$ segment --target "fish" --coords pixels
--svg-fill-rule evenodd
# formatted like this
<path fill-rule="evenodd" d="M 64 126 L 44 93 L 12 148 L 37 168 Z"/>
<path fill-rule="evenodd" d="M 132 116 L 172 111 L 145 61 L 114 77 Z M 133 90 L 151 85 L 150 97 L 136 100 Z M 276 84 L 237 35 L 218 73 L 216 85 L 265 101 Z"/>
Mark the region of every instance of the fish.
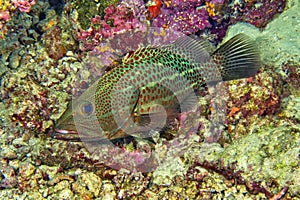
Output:
<path fill-rule="evenodd" d="M 71 102 L 67 109 L 55 125 L 53 137 L 59 139 L 65 139 L 70 140 L 76 137 L 76 133 L 80 133 L 81 139 L 85 137 L 90 138 L 113 140 L 129 136 L 147 138 L 152 136 L 149 132 L 157 127 L 162 128 L 182 112 L 191 110 L 197 103 L 197 96 L 208 84 L 215 84 L 219 82 L 251 77 L 257 73 L 261 65 L 259 51 L 253 39 L 244 33 L 240 33 L 230 39 L 217 48 L 213 48 L 205 42 L 194 37 L 180 37 L 172 43 L 156 47 L 150 46 L 142 47 L 130 53 L 120 62 L 96 81 L 75 100 Z"/>

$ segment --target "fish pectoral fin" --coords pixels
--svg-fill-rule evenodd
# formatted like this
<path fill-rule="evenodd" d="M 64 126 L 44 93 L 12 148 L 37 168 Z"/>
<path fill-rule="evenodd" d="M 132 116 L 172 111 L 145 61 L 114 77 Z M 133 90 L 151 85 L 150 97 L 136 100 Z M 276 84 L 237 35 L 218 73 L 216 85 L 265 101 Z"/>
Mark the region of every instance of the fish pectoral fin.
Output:
<path fill-rule="evenodd" d="M 179 103 L 178 104 L 179 107 L 177 109 L 180 113 L 190 111 L 196 108 L 199 100 L 195 92 L 194 91 L 190 91 L 190 92 L 186 94 L 184 99 Z"/>
<path fill-rule="evenodd" d="M 150 127 L 155 129 L 155 127 L 161 127 L 161 126 L 166 124 L 166 122 L 167 116 L 166 111 L 149 111 L 151 112 L 140 114 L 138 114 L 133 117 L 134 121 L 136 125 L 145 127 L 149 126 L 149 130 L 150 128 Z"/>

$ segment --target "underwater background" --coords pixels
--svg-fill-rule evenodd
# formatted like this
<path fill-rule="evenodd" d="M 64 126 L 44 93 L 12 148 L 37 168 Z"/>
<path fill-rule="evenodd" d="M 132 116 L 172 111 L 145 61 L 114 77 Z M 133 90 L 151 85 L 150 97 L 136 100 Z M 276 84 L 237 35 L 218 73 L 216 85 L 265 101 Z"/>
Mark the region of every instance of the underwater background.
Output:
<path fill-rule="evenodd" d="M 300 33 L 300 0 L 157 0 L 146 2 L 142 0 L 73 0 L 0 0 L 0 124 L 0 199 L 274 199 L 300 199 Z M 189 138 L 179 138 L 178 143 L 172 143 L 174 148 L 168 149 L 169 140 L 165 138 L 155 138 L 154 150 L 166 157 L 161 164 L 151 171 L 141 169 L 134 171 L 122 168 L 112 167 L 91 155 L 82 142 L 63 137 L 59 139 L 52 137 L 53 126 L 65 111 L 75 89 L 86 90 L 96 78 L 93 76 L 101 77 L 117 62 L 116 50 L 109 48 L 106 41 L 131 30 L 143 31 L 150 27 L 158 27 L 200 37 L 215 46 L 219 46 L 239 33 L 244 33 L 253 38 L 260 52 L 262 67 L 254 77 L 230 81 L 223 83 L 226 106 L 224 123 L 212 142 L 205 141 L 209 136 L 211 122 L 208 115 L 213 112 L 209 98 L 204 95 L 199 98 L 198 106 L 201 111 L 188 114 L 185 126 L 195 127 L 188 134 Z M 167 130 L 167 134 L 173 136 L 184 128 L 172 124 Z M 129 142 L 124 148 L 134 153 L 136 149 L 133 143 Z M 133 43 L 136 38 L 128 37 L 124 44 Z M 180 156 L 174 156 L 182 146 L 186 147 Z"/>

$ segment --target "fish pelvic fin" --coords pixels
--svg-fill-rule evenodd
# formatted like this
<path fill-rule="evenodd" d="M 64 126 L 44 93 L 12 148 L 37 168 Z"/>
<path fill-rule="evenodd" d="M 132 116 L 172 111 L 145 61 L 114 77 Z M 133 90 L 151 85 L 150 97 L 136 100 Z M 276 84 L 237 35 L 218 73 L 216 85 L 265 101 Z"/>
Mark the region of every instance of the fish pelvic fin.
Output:
<path fill-rule="evenodd" d="M 253 40 L 245 34 L 241 33 L 232 38 L 226 42 L 213 52 L 212 57 L 214 61 L 218 66 L 222 76 L 223 81 L 227 81 L 231 80 L 251 77 L 256 74 L 259 69 L 261 65 L 260 58 L 260 54 L 258 49 Z"/>

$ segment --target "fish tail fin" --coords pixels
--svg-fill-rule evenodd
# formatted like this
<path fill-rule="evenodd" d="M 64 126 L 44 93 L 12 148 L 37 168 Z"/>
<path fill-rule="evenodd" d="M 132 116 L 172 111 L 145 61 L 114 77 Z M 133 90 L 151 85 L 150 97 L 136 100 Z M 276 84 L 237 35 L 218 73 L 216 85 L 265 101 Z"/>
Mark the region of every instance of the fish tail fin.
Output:
<path fill-rule="evenodd" d="M 259 51 L 254 42 L 250 37 L 245 34 L 240 33 L 229 40 L 219 47 L 212 55 L 214 62 L 216 62 L 220 69 L 223 81 L 227 81 L 230 80 L 250 77 L 256 74 L 259 69 L 261 64 L 260 60 Z"/>

